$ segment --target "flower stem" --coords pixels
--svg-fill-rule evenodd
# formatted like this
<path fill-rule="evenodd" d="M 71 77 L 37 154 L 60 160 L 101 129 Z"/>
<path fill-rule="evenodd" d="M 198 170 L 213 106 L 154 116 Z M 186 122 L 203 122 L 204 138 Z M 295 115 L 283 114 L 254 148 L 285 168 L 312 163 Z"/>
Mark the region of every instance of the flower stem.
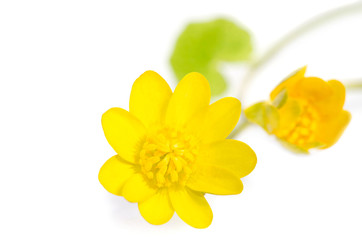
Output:
<path fill-rule="evenodd" d="M 251 124 L 248 120 L 244 117 L 243 121 L 239 124 L 236 127 L 230 134 L 227 138 L 229 139 L 233 139 L 235 137 L 246 128 Z"/>
<path fill-rule="evenodd" d="M 258 70 L 274 57 L 284 48 L 296 39 L 315 28 L 333 19 L 348 15 L 354 12 L 362 11 L 362 2 L 357 2 L 352 4 L 337 8 L 326 12 L 309 20 L 303 24 L 293 30 L 288 34 L 283 37 L 278 41 L 263 55 L 258 59 L 252 62 L 250 66 L 241 83 L 238 96 L 240 100 L 241 99 L 249 85 L 252 79 Z"/>
<path fill-rule="evenodd" d="M 348 84 L 346 84 L 346 89 L 349 90 L 362 90 L 362 80 L 358 80 L 360 81 L 356 81 L 352 83 Z"/>

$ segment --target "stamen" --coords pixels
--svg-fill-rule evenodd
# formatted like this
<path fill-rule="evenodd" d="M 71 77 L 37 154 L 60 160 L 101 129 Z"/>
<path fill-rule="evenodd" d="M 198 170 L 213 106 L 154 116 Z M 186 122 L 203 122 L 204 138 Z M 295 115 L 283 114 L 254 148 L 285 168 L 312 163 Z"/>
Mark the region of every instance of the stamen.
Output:
<path fill-rule="evenodd" d="M 192 171 L 194 162 L 198 151 L 197 146 L 197 140 L 191 135 L 186 134 L 180 131 L 169 129 L 161 129 L 148 136 L 140 152 L 140 159 L 139 159 L 142 171 L 150 182 L 151 183 L 158 187 L 168 187 L 176 184 L 181 185 L 185 185 Z"/>
<path fill-rule="evenodd" d="M 301 102 L 302 107 L 302 111 L 300 116 L 296 123 L 288 129 L 284 129 L 277 132 L 276 135 L 282 139 L 286 140 L 288 142 L 299 146 L 308 148 L 308 144 L 312 143 L 314 141 L 318 118 L 318 113 L 310 104 Z"/>

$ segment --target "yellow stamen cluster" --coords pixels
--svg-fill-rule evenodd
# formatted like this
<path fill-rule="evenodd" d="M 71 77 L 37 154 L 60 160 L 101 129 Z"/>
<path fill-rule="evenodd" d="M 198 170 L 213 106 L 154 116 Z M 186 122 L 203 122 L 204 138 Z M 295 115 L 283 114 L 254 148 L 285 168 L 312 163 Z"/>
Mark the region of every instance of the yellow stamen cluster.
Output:
<path fill-rule="evenodd" d="M 301 103 L 301 113 L 297 121 L 289 128 L 282 131 L 278 134 L 280 138 L 285 140 L 288 142 L 301 147 L 308 147 L 308 143 L 309 144 L 313 143 L 315 137 L 315 133 L 317 128 L 317 122 L 319 117 L 318 113 L 310 104 L 306 103 Z"/>
<path fill-rule="evenodd" d="M 192 171 L 197 152 L 197 146 L 195 138 L 180 131 L 166 128 L 156 131 L 148 136 L 140 152 L 140 160 L 141 170 L 150 181 L 153 184 L 158 187 L 168 187 L 174 184 L 184 185 L 189 177 Z"/>

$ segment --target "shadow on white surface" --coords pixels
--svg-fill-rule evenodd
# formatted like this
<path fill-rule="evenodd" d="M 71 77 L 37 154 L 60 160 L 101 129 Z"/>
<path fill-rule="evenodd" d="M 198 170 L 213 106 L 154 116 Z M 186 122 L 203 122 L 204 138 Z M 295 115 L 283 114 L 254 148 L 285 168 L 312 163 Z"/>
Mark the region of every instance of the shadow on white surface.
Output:
<path fill-rule="evenodd" d="M 138 209 L 137 203 L 131 203 L 126 200 L 122 197 L 119 197 L 111 194 L 107 194 L 110 196 L 106 196 L 108 199 L 110 211 L 110 216 L 117 226 L 118 224 L 121 229 L 125 227 L 130 228 L 137 230 L 138 229 L 143 231 L 146 229 L 159 228 L 178 229 L 186 227 L 191 228 L 179 218 L 176 213 L 173 216 L 169 222 L 160 226 L 156 226 L 149 223 L 142 217 Z"/>

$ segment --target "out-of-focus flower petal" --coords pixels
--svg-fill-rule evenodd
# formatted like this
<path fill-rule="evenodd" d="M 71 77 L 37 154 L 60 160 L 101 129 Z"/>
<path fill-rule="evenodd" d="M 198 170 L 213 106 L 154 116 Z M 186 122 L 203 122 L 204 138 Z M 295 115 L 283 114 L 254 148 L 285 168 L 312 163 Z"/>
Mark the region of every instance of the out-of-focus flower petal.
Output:
<path fill-rule="evenodd" d="M 291 74 L 284 80 L 271 92 L 270 97 L 271 100 L 274 100 L 280 92 L 284 89 L 294 85 L 300 80 L 303 79 L 306 71 L 307 66 L 304 66 Z"/>
<path fill-rule="evenodd" d="M 328 120 L 319 122 L 318 127 L 318 129 L 316 133 L 316 140 L 320 142 L 325 144 L 326 145 L 322 148 L 327 148 L 333 145 L 340 137 L 344 131 L 351 119 L 351 114 L 347 111 L 343 110 L 339 115 L 332 118 Z"/>

